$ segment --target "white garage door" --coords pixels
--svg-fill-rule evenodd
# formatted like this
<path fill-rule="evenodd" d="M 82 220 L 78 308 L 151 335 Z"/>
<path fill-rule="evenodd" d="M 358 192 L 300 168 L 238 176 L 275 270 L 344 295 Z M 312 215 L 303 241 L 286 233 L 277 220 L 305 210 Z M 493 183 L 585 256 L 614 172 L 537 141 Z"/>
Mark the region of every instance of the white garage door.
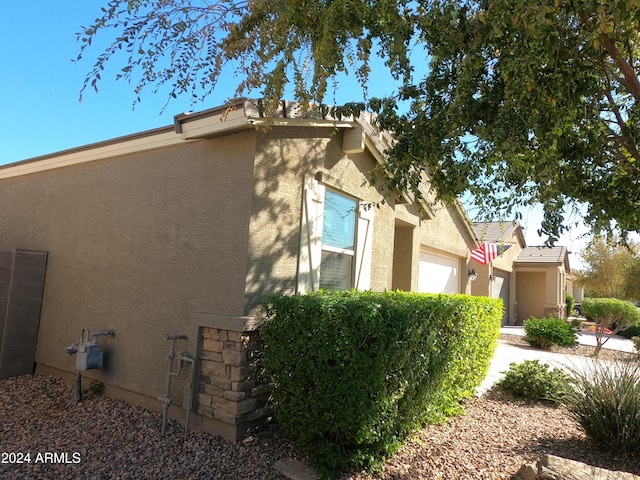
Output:
<path fill-rule="evenodd" d="M 420 257 L 418 291 L 428 293 L 459 293 L 459 267 L 460 263 L 458 258 L 422 251 Z"/>

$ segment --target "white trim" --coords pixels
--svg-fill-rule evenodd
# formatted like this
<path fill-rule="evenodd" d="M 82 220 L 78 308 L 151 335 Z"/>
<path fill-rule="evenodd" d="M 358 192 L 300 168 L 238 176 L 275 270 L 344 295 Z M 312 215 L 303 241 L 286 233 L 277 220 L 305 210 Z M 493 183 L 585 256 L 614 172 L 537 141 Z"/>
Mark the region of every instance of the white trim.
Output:
<path fill-rule="evenodd" d="M 323 244 L 322 246 L 322 250 L 328 252 L 342 254 L 352 256 L 356 255 L 353 249 L 345 249 L 331 246 Z"/>
<path fill-rule="evenodd" d="M 357 228 L 356 251 L 355 279 L 354 286 L 359 290 L 371 290 L 372 261 L 373 225 L 374 213 L 375 209 L 371 207 L 367 209 L 363 208 L 361 201 L 359 205 Z"/>
<path fill-rule="evenodd" d="M 323 224 L 324 204 L 324 187 L 312 178 L 308 178 L 305 182 L 303 193 L 302 210 L 300 229 L 300 250 L 298 261 L 297 293 L 302 294 L 311 291 L 318 291 L 320 283 L 319 279 L 322 249 L 321 241 Z"/>

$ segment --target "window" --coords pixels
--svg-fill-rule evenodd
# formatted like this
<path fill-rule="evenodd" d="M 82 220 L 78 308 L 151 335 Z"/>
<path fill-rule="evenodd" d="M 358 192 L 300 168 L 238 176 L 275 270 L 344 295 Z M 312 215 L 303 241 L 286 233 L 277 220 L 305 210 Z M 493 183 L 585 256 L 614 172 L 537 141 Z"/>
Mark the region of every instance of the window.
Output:
<path fill-rule="evenodd" d="M 373 209 L 363 208 L 355 198 L 338 192 L 313 179 L 308 179 L 305 184 L 300 235 L 300 251 L 298 259 L 298 292 L 302 293 L 321 289 L 346 289 L 355 288 L 366 290 L 371 288 L 371 270 Z"/>
<path fill-rule="evenodd" d="M 349 198 L 331 190 L 325 188 L 323 224 L 322 235 L 322 247 L 319 282 L 320 288 L 329 289 L 345 290 L 353 287 L 353 272 L 355 260 L 357 209 L 358 206 L 356 200 Z"/>

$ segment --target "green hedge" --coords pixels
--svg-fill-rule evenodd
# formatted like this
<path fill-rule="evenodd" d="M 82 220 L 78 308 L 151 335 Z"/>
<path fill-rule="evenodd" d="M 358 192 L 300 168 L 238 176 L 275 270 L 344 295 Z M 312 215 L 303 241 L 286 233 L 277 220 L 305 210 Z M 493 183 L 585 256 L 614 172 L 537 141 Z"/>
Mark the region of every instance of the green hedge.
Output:
<path fill-rule="evenodd" d="M 346 467 L 375 467 L 398 448 L 410 432 L 426 422 L 441 421 L 444 417 L 461 412 L 460 400 L 471 397 L 486 375 L 497 343 L 502 315 L 501 300 L 463 295 L 433 295 L 393 291 L 379 293 L 354 291 L 324 291 L 298 296 L 271 296 L 263 302 L 266 321 L 261 331 L 264 347 L 265 372 L 273 383 L 273 394 L 278 406 L 277 420 L 309 454 L 314 464 L 326 475 Z"/>
<path fill-rule="evenodd" d="M 573 296 L 569 294 L 566 294 L 565 298 L 566 304 L 566 308 L 565 317 L 575 316 L 573 311 L 574 309 L 575 300 Z"/>
<path fill-rule="evenodd" d="M 533 347 L 545 350 L 550 350 L 552 346 L 572 347 L 577 344 L 577 329 L 570 323 L 563 319 L 552 316 L 544 318 L 532 318 L 525 320 L 524 325 L 525 335 L 524 340 L 531 344 Z"/>
<path fill-rule="evenodd" d="M 640 323 L 640 310 L 631 302 L 613 298 L 586 298 L 582 304 L 584 316 L 603 328 L 619 331 L 627 329 Z"/>

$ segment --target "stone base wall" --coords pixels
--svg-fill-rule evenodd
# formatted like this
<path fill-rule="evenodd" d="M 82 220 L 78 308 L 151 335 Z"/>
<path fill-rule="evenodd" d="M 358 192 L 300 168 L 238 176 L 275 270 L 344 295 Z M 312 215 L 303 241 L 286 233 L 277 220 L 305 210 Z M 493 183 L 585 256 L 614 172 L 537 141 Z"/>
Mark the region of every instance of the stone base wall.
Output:
<path fill-rule="evenodd" d="M 566 305 L 562 304 L 564 305 L 552 305 L 554 306 L 545 305 L 545 310 L 544 308 L 545 316 L 548 316 L 552 315 L 559 318 L 564 318 L 565 314 L 565 309 Z"/>
<path fill-rule="evenodd" d="M 261 361 L 258 346 L 259 330 L 237 331 L 220 328 L 200 327 L 201 355 L 199 385 L 197 401 L 197 413 L 227 424 L 235 430 L 236 439 L 242 438 L 252 428 L 267 421 L 274 411 L 273 405 L 269 404 L 270 387 L 260 376 Z"/>

